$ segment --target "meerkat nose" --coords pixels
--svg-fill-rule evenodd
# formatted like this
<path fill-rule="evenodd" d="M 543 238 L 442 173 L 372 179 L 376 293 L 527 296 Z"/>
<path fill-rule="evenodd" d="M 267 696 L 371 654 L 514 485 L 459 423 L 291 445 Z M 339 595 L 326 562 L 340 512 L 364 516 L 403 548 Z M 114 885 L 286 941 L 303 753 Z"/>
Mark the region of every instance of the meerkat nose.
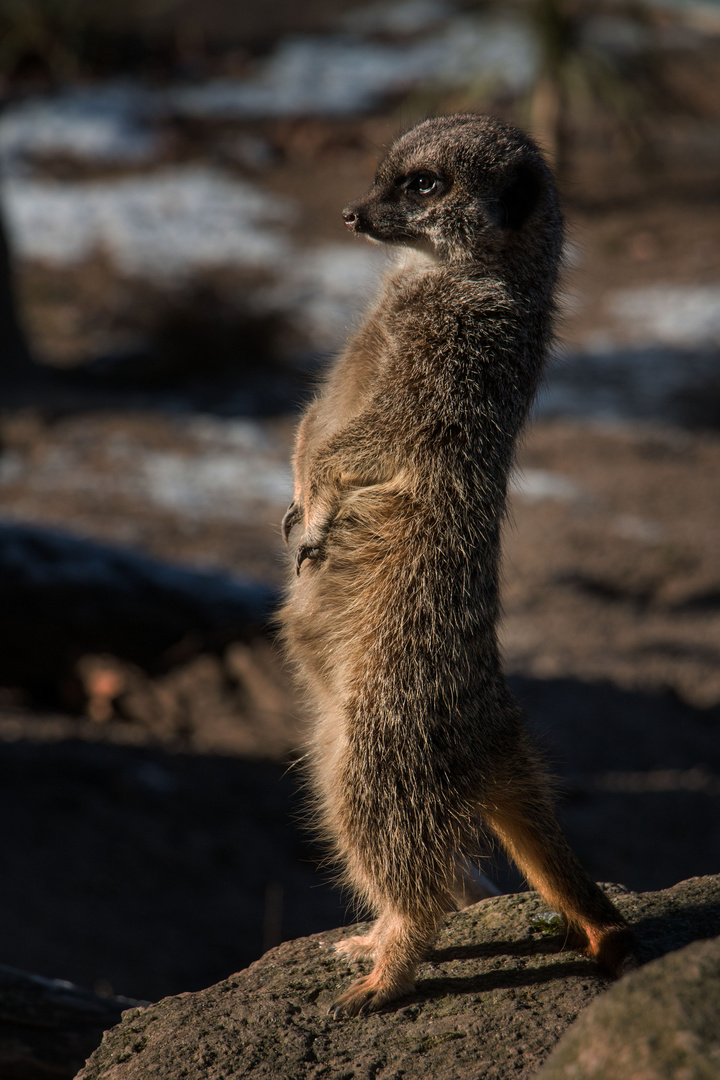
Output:
<path fill-rule="evenodd" d="M 342 216 L 346 226 L 350 229 L 354 228 L 359 219 L 357 213 L 348 208 L 342 211 Z"/>

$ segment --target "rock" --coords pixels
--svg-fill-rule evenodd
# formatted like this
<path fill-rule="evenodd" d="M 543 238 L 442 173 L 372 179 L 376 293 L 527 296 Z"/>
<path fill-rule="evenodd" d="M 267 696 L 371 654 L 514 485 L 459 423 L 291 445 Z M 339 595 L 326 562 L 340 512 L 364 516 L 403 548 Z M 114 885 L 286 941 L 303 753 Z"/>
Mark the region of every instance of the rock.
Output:
<path fill-rule="evenodd" d="M 614 1080 L 618 1077 L 631 1077 L 643 1080 L 671 1080 L 677 1078 L 712 1080 L 720 1075 L 720 938 L 695 943 L 654 961 L 621 981 L 588 1008 L 563 1037 L 539 1075 L 539 1080 Z"/>
<path fill-rule="evenodd" d="M 126 1012 L 121 1023 L 107 1034 L 76 1080 L 144 1080 L 156 1076 L 168 1080 L 217 1080 L 235 1077 L 347 1080 L 432 1077 L 436 1080 L 523 1078 L 533 1075 L 580 1011 L 610 986 L 591 961 L 564 949 L 557 921 L 534 892 L 489 899 L 448 918 L 429 960 L 420 967 L 417 992 L 384 1011 L 367 1017 L 337 1021 L 326 1016 L 327 1005 L 352 976 L 352 967 L 328 946 L 356 931 L 348 928 L 283 944 L 240 973 L 204 991 L 166 999 L 152 1006 Z M 659 893 L 633 894 L 613 885 L 606 888 L 637 929 L 639 962 L 645 962 L 703 936 L 720 934 L 720 877 L 693 879 Z"/>
<path fill-rule="evenodd" d="M 0 619 L 0 683 L 9 685 L 56 684 L 71 676 L 78 657 L 88 654 L 109 654 L 153 672 L 164 671 L 202 651 L 219 651 L 235 641 L 246 642 L 266 633 L 268 620 L 277 601 L 277 590 L 271 586 L 216 571 L 203 571 L 161 562 L 138 551 L 77 536 L 61 530 L 16 522 L 4 522 L 0 527 L 0 587 L 4 596 Z"/>

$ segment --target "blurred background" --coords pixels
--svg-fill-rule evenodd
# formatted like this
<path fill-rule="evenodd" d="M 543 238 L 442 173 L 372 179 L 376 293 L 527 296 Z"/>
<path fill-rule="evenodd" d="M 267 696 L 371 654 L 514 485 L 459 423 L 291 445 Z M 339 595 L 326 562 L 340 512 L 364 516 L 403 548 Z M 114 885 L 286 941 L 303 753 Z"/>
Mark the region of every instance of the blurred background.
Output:
<path fill-rule="evenodd" d="M 375 288 L 384 254 L 345 235 L 339 210 L 367 187 L 379 156 L 397 133 L 429 114 L 463 110 L 490 112 L 531 129 L 555 163 L 568 219 L 560 340 L 515 477 L 506 543 L 503 641 L 508 673 L 561 782 L 563 819 L 572 843 L 595 878 L 651 890 L 720 868 L 720 214 L 720 6 L 700 0 L 486 0 L 318 0 L 241 3 L 224 0 L 2 0 L 0 7 L 0 672 L 0 963 L 147 1000 L 210 984 L 251 962 L 270 945 L 352 919 L 304 828 L 296 761 L 302 746 L 302 712 L 267 623 L 285 573 L 279 523 L 291 493 L 289 454 L 297 410 Z M 491 872 L 506 889 L 523 885 L 499 860 Z"/>

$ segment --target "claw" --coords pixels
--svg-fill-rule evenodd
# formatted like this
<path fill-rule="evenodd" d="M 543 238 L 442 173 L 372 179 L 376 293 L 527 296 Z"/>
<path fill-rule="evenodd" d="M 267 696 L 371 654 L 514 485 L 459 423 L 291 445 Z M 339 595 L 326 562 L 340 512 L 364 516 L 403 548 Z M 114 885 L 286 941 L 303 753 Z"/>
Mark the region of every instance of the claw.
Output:
<path fill-rule="evenodd" d="M 295 565 L 296 575 L 299 575 L 302 564 L 306 560 L 314 561 L 324 559 L 324 554 L 323 549 L 317 545 L 303 543 L 298 548 L 295 561 Z"/>
<path fill-rule="evenodd" d="M 288 545 L 290 533 L 295 524 L 297 524 L 302 515 L 300 508 L 294 500 L 289 506 L 282 520 L 281 530 L 284 541 Z"/>
<path fill-rule="evenodd" d="M 344 995 L 332 1002 L 327 1011 L 327 1015 L 331 1016 L 335 1019 L 345 1017 L 364 1016 L 383 1007 L 385 1003 L 382 998 L 372 993 L 357 995 L 350 999 Z"/>
<path fill-rule="evenodd" d="M 332 1002 L 326 1013 L 336 1019 L 343 1017 L 364 1016 L 380 1007 L 375 1001 L 375 995 L 371 993 L 366 995 L 357 995 L 350 999 L 348 995 L 344 995 Z"/>
<path fill-rule="evenodd" d="M 384 1008 L 388 1003 L 405 994 L 412 991 L 414 985 L 410 980 L 388 985 L 382 985 L 372 973 L 355 981 L 347 990 L 331 1003 L 327 1013 L 335 1018 L 343 1017 L 362 1016 Z"/>

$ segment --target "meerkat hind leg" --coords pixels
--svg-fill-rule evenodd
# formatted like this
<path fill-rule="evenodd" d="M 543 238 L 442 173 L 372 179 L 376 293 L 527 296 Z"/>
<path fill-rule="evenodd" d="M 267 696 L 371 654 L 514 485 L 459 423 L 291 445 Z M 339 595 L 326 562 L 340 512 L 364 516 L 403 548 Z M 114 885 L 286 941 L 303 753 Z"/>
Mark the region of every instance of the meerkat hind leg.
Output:
<path fill-rule="evenodd" d="M 563 834 L 548 794 L 546 783 L 527 757 L 525 771 L 517 758 L 511 775 L 506 774 L 484 801 L 482 812 L 485 822 L 496 835 L 531 884 L 551 906 L 559 910 L 567 922 L 569 943 L 593 958 L 610 974 L 619 975 L 632 963 L 633 934 L 622 915 L 582 867 Z"/>
<path fill-rule="evenodd" d="M 416 967 L 435 935 L 439 918 L 428 913 L 413 916 L 388 909 L 382 913 L 370 934 L 341 944 L 363 943 L 360 948 L 371 939 L 375 963 L 369 974 L 358 979 L 329 1006 L 328 1013 L 334 1016 L 353 1016 L 375 1011 L 413 990 Z M 348 949 L 343 949 L 347 954 L 352 952 Z"/>

